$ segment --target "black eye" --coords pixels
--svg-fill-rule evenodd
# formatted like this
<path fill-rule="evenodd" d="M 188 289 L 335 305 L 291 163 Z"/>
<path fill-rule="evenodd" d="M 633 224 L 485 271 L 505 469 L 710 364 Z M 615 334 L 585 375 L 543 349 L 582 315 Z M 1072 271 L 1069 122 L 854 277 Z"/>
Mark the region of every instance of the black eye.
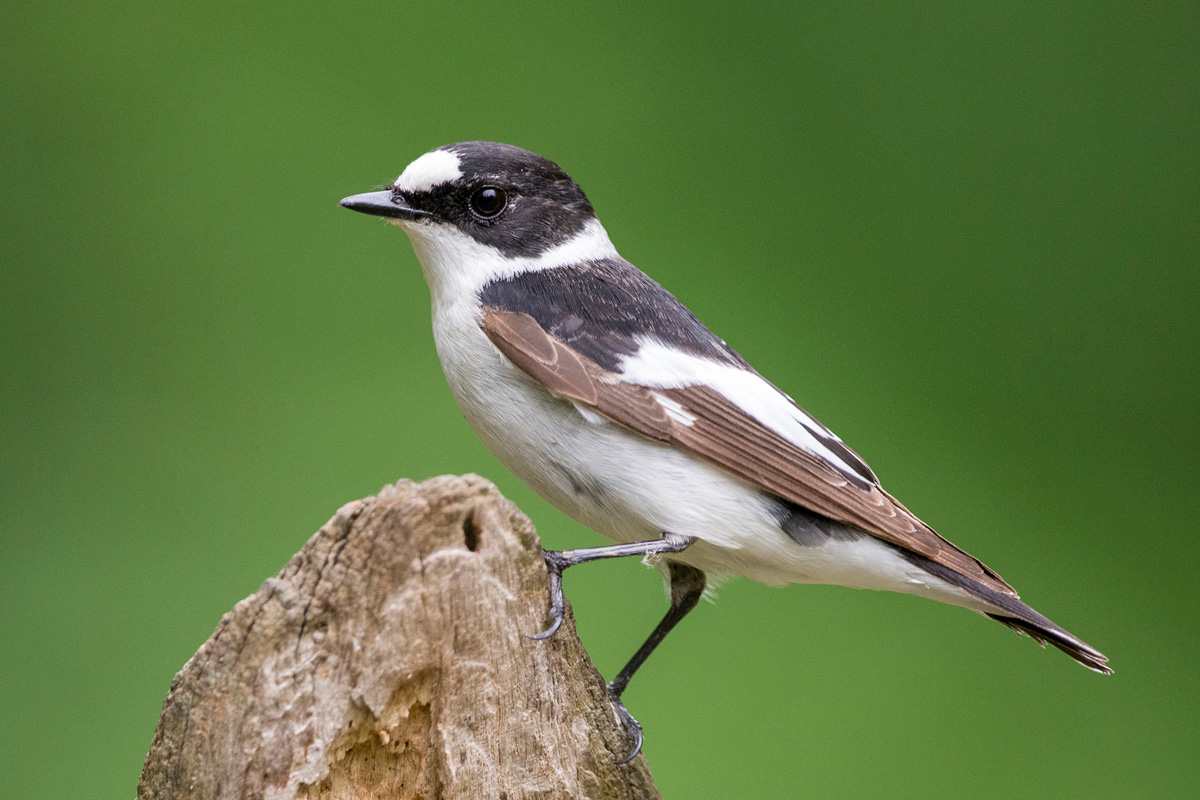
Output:
<path fill-rule="evenodd" d="M 477 216 L 483 219 L 491 219 L 496 217 L 506 208 L 507 198 L 503 190 L 495 187 L 484 187 L 475 191 L 472 195 L 469 202 L 471 211 Z"/>

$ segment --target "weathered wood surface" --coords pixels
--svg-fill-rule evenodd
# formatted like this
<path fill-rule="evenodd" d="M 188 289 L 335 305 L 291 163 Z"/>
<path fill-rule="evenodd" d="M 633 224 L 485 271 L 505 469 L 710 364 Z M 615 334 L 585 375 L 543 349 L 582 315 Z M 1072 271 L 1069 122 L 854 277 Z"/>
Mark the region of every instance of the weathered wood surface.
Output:
<path fill-rule="evenodd" d="M 484 478 L 442 476 L 417 485 L 404 480 L 371 498 L 345 505 L 260 592 L 238 604 L 173 681 L 138 785 L 138 798 L 354 798 L 658 798 L 643 756 L 618 766 L 629 745 L 617 724 L 602 681 L 577 638 L 571 615 L 554 638 L 539 643 L 524 636 L 545 626 L 548 585 L 537 536 L 527 518 Z"/>

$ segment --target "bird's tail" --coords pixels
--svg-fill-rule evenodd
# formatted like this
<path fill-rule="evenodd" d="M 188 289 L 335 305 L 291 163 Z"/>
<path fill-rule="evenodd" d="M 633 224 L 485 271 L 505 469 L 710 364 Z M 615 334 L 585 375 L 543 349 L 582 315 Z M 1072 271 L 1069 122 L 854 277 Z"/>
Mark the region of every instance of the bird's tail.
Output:
<path fill-rule="evenodd" d="M 1002 594 L 991 589 L 921 555 L 907 551 L 901 551 L 904 558 L 944 581 L 960 588 L 991 607 L 980 612 L 1022 634 L 1031 637 L 1041 645 L 1051 644 L 1085 667 L 1102 674 L 1112 674 L 1113 670 L 1107 664 L 1108 658 L 1100 652 L 1015 597 Z"/>
<path fill-rule="evenodd" d="M 1029 636 L 1042 645 L 1051 644 L 1085 667 L 1101 674 L 1113 674 L 1113 669 L 1107 665 L 1108 657 L 1043 616 L 1022 602 L 1014 600 L 1013 604 L 1023 609 L 1023 614 L 1019 616 L 996 613 L 986 613 L 989 617 L 1021 633 Z"/>

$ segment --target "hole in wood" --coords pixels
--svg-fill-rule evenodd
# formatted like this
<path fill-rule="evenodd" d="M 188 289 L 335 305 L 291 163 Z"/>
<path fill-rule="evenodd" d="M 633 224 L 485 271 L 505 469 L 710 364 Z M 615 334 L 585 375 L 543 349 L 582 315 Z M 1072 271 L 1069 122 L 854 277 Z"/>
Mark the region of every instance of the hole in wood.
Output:
<path fill-rule="evenodd" d="M 475 513 L 473 508 L 465 517 L 462 524 L 465 544 L 468 550 L 475 552 L 478 547 L 480 532 L 475 520 Z"/>

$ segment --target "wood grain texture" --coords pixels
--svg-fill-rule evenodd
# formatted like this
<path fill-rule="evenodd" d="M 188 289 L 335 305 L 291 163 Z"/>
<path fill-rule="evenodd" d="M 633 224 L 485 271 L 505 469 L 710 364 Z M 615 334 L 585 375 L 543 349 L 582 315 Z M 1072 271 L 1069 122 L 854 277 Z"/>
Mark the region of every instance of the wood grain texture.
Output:
<path fill-rule="evenodd" d="M 345 505 L 261 591 L 238 604 L 172 682 L 138 788 L 138 798 L 354 798 L 659 798 L 643 756 L 621 767 L 616 762 L 628 749 L 600 677 L 577 638 L 570 611 L 561 631 L 549 641 L 534 642 L 523 635 L 544 628 L 549 588 L 538 539 L 528 519 L 484 478 L 443 476 L 418 485 L 404 480 L 370 498 Z"/>

